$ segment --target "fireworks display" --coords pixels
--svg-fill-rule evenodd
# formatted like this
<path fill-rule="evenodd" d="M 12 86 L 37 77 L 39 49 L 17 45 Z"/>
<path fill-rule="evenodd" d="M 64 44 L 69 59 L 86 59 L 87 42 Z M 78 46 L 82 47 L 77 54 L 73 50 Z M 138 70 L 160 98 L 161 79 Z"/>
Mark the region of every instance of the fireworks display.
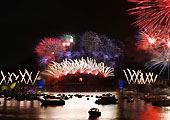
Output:
<path fill-rule="evenodd" d="M 140 28 L 140 30 L 144 29 L 144 28 L 151 32 L 149 33 L 152 34 L 158 34 L 162 31 L 167 32 L 169 28 L 170 24 L 170 1 L 168 0 L 129 0 L 127 1 L 136 3 L 136 7 L 133 8 L 128 10 L 129 12 L 129 14 L 133 15 L 138 16 L 134 24 Z"/>
<path fill-rule="evenodd" d="M 70 60 L 72 59 L 66 60 L 68 59 L 62 60 L 64 61 L 60 63 L 54 62 L 53 63 L 48 65 L 48 67 L 45 71 L 40 74 L 42 74 L 46 76 L 49 76 L 57 79 L 63 76 L 66 76 L 68 74 L 74 74 L 78 73 L 83 74 L 89 74 L 98 75 L 99 73 L 102 74 L 103 77 L 114 76 L 114 68 L 105 66 L 103 62 L 99 63 L 97 63 L 95 59 L 87 58 L 88 59 L 80 58 L 82 59 L 78 59 Z"/>
<path fill-rule="evenodd" d="M 7 85 L 15 82 L 19 83 L 30 84 L 28 83 L 34 84 L 36 81 L 40 72 L 41 71 L 38 71 L 34 79 L 32 79 L 32 72 L 29 73 L 25 68 L 24 74 L 20 69 L 19 71 L 19 75 L 17 75 L 14 73 L 12 73 L 8 72 L 8 77 L 4 75 L 3 71 L 1 71 L 2 79 L 0 82 L 0 85 L 3 84 Z M 27 78 L 29 79 L 26 79 Z"/>
<path fill-rule="evenodd" d="M 150 61 L 145 64 L 145 68 L 148 69 L 153 69 L 151 68 L 155 69 L 158 68 L 156 69 L 160 69 L 159 74 L 164 73 L 165 73 L 165 70 L 168 69 L 168 75 L 169 73 L 170 58 L 170 52 L 168 51 L 169 52 L 164 51 L 163 52 L 159 54 L 155 54 L 155 57 L 150 60 Z"/>
<path fill-rule="evenodd" d="M 64 35 L 65 40 L 67 40 L 72 43 L 74 42 L 74 37 L 71 35 L 68 34 Z"/>
<path fill-rule="evenodd" d="M 82 44 L 81 45 L 85 50 L 86 51 L 90 51 L 88 50 L 92 51 L 96 51 L 99 50 L 99 45 L 101 42 L 101 41 L 98 35 L 96 34 L 98 33 L 92 32 L 91 31 L 89 32 L 84 33 L 81 39 Z"/>
<path fill-rule="evenodd" d="M 159 74 L 164 73 L 167 67 L 168 69 L 168 77 L 169 75 L 169 68 L 170 48 L 170 35 L 169 37 L 170 30 L 169 32 L 170 24 L 170 1 L 168 0 L 128 0 L 128 2 L 134 2 L 136 5 L 137 6 L 133 8 L 128 10 L 130 15 L 136 15 L 137 17 L 136 21 L 133 23 L 136 24 L 140 29 L 140 34 L 138 37 L 139 41 L 137 44 L 137 48 L 141 50 L 144 50 L 150 57 L 150 61 L 145 64 L 145 68 L 149 69 L 153 68 L 154 69 L 161 69 Z"/>
<path fill-rule="evenodd" d="M 151 60 L 145 64 L 145 68 L 149 69 L 153 68 L 153 69 L 157 68 L 161 69 L 159 74 L 164 73 L 167 67 L 169 69 L 170 50 L 170 38 L 169 34 L 162 34 L 155 36 L 154 37 L 146 32 L 141 32 L 139 36 L 138 35 L 139 42 L 137 43 L 137 47 L 138 49 L 146 51 L 147 54 L 149 54 Z"/>
<path fill-rule="evenodd" d="M 84 57 L 89 57 L 95 59 L 96 59 L 100 62 L 103 62 L 109 66 L 114 67 L 116 66 L 116 63 L 122 55 L 123 57 L 123 53 L 119 45 L 120 42 L 121 44 L 120 40 L 114 39 L 110 39 L 104 35 L 98 35 L 97 33 L 93 32 L 89 31 L 91 32 L 85 32 L 81 37 L 73 35 L 74 34 L 64 34 L 61 36 L 57 38 L 46 38 L 40 42 L 38 46 L 35 49 L 36 52 L 40 58 L 39 62 L 41 66 L 42 65 L 46 65 L 45 66 L 51 62 L 52 61 L 60 62 L 64 59 L 66 58 L 68 59 L 72 59 Z M 79 38 L 80 39 L 75 39 L 75 38 Z"/>
<path fill-rule="evenodd" d="M 44 69 L 41 73 L 41 77 L 46 79 L 48 83 L 54 80 L 58 81 L 62 79 L 62 77 L 69 75 L 80 74 L 86 74 L 97 75 L 101 77 L 106 78 L 104 77 L 114 76 L 114 68 L 119 60 L 120 57 L 124 55 L 119 45 L 121 44 L 120 40 L 114 39 L 110 39 L 104 35 L 97 35 L 97 33 L 93 32 L 90 31 L 85 33 L 80 37 L 75 37 L 75 35 L 68 34 L 64 34 L 61 36 L 57 38 L 46 38 L 40 42 L 38 46 L 35 49 L 36 53 L 41 57 L 40 62 L 41 64 L 45 63 L 44 65 Z M 79 38 L 80 39 L 75 39 L 75 38 Z M 83 58 L 88 58 L 86 59 Z M 95 61 L 97 60 L 98 62 Z M 106 66 L 111 66 L 109 67 Z"/>
<path fill-rule="evenodd" d="M 170 40 L 169 31 L 168 34 L 162 34 L 155 36 L 150 35 L 149 33 L 145 31 L 146 32 L 142 31 L 139 35 L 138 37 L 139 41 L 137 45 L 138 48 L 146 51 L 147 52 L 151 52 L 156 51 L 158 54 L 158 52 L 160 53 L 164 51 L 168 51 L 168 50 L 170 46 Z"/>
<path fill-rule="evenodd" d="M 45 38 L 36 46 L 35 50 L 37 54 L 41 57 L 43 57 L 49 60 L 54 61 L 55 61 L 55 57 L 59 54 L 64 52 L 65 50 L 64 46 L 63 46 L 61 41 L 57 38 Z"/>
<path fill-rule="evenodd" d="M 125 75 L 129 85 L 130 84 L 132 83 L 133 84 L 143 84 L 150 83 L 148 84 L 152 83 L 155 83 L 158 76 L 157 74 L 154 78 L 154 74 L 149 72 L 150 73 L 145 73 L 145 74 L 141 72 L 141 70 L 136 71 L 134 70 L 129 70 L 127 67 L 127 69 L 128 72 L 126 72 L 126 70 L 123 70 Z M 130 77 L 131 78 L 128 77 L 129 75 Z M 128 73 L 129 73 L 130 74 L 126 74 Z"/>
<path fill-rule="evenodd" d="M 116 66 L 116 62 L 120 61 L 119 60 L 123 55 L 122 49 L 120 48 L 121 44 L 120 40 L 116 39 L 111 39 L 104 35 L 98 35 L 97 33 L 93 32 L 90 31 L 83 34 L 80 40 L 80 45 L 79 43 L 81 53 L 80 56 L 83 57 L 87 57 L 87 56 L 91 58 L 96 59 L 101 62 L 103 62 L 108 65 L 114 67 Z"/>
<path fill-rule="evenodd" d="M 62 41 L 62 45 L 66 48 L 66 51 L 71 51 L 75 43 L 75 35 L 74 34 L 67 33 L 63 34 L 61 34 L 63 35 L 58 38 Z"/>

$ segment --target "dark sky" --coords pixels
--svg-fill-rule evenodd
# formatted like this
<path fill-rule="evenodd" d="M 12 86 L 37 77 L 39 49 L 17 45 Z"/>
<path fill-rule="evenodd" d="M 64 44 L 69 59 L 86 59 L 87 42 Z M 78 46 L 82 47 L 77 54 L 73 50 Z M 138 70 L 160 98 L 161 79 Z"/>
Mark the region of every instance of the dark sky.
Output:
<path fill-rule="evenodd" d="M 45 2 L 36 0 L 21 0 L 16 2 L 16 0 L 6 0 L 0 3 L 1 19 L 1 39 L 0 56 L 1 54 L 0 65 L 1 69 L 11 69 L 16 68 L 16 69 L 27 64 L 27 66 L 32 66 L 28 64 L 30 60 L 36 60 L 36 58 L 32 58 L 35 46 L 39 43 L 40 39 L 44 37 L 57 36 L 67 32 L 81 34 L 89 30 L 95 31 L 99 34 L 104 34 L 111 38 L 117 38 L 125 42 L 133 37 L 136 32 L 136 28 L 134 26 L 130 25 L 133 21 L 132 17 L 128 14 L 126 10 L 130 8 L 130 4 L 125 1 L 127 0 L 78 0 L 46 0 Z"/>

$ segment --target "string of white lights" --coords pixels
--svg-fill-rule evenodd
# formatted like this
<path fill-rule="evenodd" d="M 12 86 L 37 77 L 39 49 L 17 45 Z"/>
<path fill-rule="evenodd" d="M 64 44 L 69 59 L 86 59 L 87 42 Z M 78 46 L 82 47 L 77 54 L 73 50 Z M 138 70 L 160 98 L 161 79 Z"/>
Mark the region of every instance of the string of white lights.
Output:
<path fill-rule="evenodd" d="M 150 73 L 145 73 L 145 74 L 141 72 L 141 70 L 136 71 L 134 70 L 129 70 L 127 67 L 127 71 L 128 71 L 126 74 L 126 70 L 123 70 L 126 78 L 128 82 L 128 84 L 132 84 L 130 83 L 135 84 L 137 83 L 138 84 L 155 83 L 158 76 L 159 75 L 155 75 L 155 76 L 154 78 L 154 74 L 149 72 Z M 130 77 L 128 77 L 128 73 L 127 75 L 128 72 Z"/>
<path fill-rule="evenodd" d="M 8 72 L 8 77 L 4 75 L 3 71 L 1 69 L 2 80 L 1 78 L 0 85 L 3 84 L 7 85 L 12 83 L 15 82 L 27 84 L 32 83 L 30 84 L 34 84 L 36 81 L 40 72 L 41 71 L 38 71 L 34 79 L 32 79 L 32 72 L 29 73 L 25 68 L 24 74 L 20 69 L 19 71 L 19 75 L 17 75 L 14 73 L 12 73 Z M 26 79 L 27 76 L 28 79 Z M 7 78 L 9 79 L 6 79 Z"/>

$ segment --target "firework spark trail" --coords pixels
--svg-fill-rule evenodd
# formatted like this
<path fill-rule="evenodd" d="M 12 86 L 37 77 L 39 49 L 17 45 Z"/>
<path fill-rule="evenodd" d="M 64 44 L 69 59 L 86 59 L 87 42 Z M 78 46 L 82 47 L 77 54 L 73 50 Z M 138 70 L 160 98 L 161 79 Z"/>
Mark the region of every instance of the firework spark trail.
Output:
<path fill-rule="evenodd" d="M 53 62 L 53 64 L 49 64 L 48 68 L 43 72 L 40 74 L 43 74 L 47 76 L 51 76 L 55 77 L 55 75 L 62 77 L 63 76 L 69 74 L 74 74 L 78 72 L 85 74 L 87 74 L 95 72 L 95 76 L 96 75 L 99 73 L 103 74 L 104 76 L 102 77 L 114 76 L 113 71 L 114 73 L 114 68 L 109 67 L 105 66 L 103 62 L 101 63 L 96 63 L 96 60 L 89 58 L 86 59 L 82 58 L 81 59 L 77 59 L 71 60 L 72 59 L 66 60 L 68 59 L 63 60 L 63 62 L 59 63 Z M 86 70 L 87 72 L 87 73 L 85 72 Z"/>
<path fill-rule="evenodd" d="M 170 24 L 170 1 L 168 0 L 128 0 L 128 2 L 132 2 L 136 3 L 136 7 L 133 8 L 128 10 L 130 15 L 133 15 L 138 16 L 133 24 L 134 24 L 140 28 L 140 30 L 144 29 L 144 28 L 148 30 L 153 34 L 159 34 L 158 30 L 159 31 L 168 31 Z"/>
<path fill-rule="evenodd" d="M 143 31 L 139 34 L 141 35 L 139 38 L 141 37 L 140 42 L 137 43 L 137 48 L 145 51 L 150 54 L 151 60 L 145 64 L 145 69 L 149 69 L 154 68 L 152 69 L 161 68 L 160 73 L 158 74 L 164 73 L 167 67 L 169 72 L 169 68 L 170 50 L 170 34 L 169 36 L 170 30 L 169 32 L 170 24 L 170 1 L 168 0 L 128 0 L 128 2 L 134 2 L 136 5 L 137 6 L 133 8 L 128 10 L 130 15 L 134 15 L 137 16 L 136 21 L 133 23 L 141 29 L 138 29 Z M 168 74 L 169 77 L 169 73 Z"/>
<path fill-rule="evenodd" d="M 126 78 L 128 82 L 128 84 L 132 84 L 130 83 L 135 84 L 137 84 L 135 83 L 140 84 L 155 83 L 158 76 L 159 75 L 155 75 L 155 77 L 153 80 L 154 74 L 149 72 L 150 73 L 145 73 L 145 75 L 144 77 L 144 73 L 141 72 L 141 70 L 136 70 L 138 71 L 132 70 L 131 72 L 131 70 L 127 68 L 128 74 L 129 72 L 130 80 L 126 71 L 127 70 L 123 70 Z"/>
<path fill-rule="evenodd" d="M 137 37 L 138 41 L 136 45 L 137 45 L 137 48 L 145 51 L 148 53 L 150 53 L 154 55 L 154 54 L 158 55 L 156 54 L 161 54 L 166 51 L 166 52 L 169 51 L 170 43 L 170 38 L 169 34 L 163 34 L 155 36 L 154 37 L 147 32 L 141 31 L 138 35 Z"/>
<path fill-rule="evenodd" d="M 5 81 L 6 77 L 1 69 L 1 74 L 3 78 L 2 79 L 0 83 L 0 86 L 3 82 L 3 80 L 5 84 L 7 84 L 6 79 Z"/>
<path fill-rule="evenodd" d="M 10 81 L 12 83 L 13 82 L 12 77 L 13 75 L 15 77 L 15 81 L 17 81 L 19 77 L 19 75 L 16 75 L 13 73 L 10 74 L 8 71 L 8 77 L 9 75 L 7 83 L 8 85 Z"/>
<path fill-rule="evenodd" d="M 156 57 L 150 60 L 150 61 L 145 64 L 145 69 L 149 69 L 154 68 L 152 69 L 161 68 L 160 73 L 159 71 L 159 76 L 162 72 L 163 74 L 167 68 L 168 70 L 170 66 L 169 67 L 170 63 L 170 51 L 165 51 L 160 54 L 156 56 L 154 56 Z"/>
<path fill-rule="evenodd" d="M 169 31 L 168 34 L 164 33 L 161 34 L 153 37 L 153 36 L 148 33 L 150 32 L 142 31 L 139 35 L 138 37 L 139 41 L 137 44 L 137 47 L 138 49 L 146 51 L 147 54 L 149 54 L 150 60 L 150 61 L 145 64 L 145 69 L 149 69 L 153 68 L 154 69 L 159 68 L 159 69 L 161 68 L 159 75 L 162 73 L 164 73 L 167 67 L 169 69 L 170 52 L 170 37 L 169 33 L 170 33 Z"/>
<path fill-rule="evenodd" d="M 23 73 L 20 69 L 19 71 L 19 75 L 17 75 L 14 73 L 12 73 L 8 72 L 8 78 L 6 81 L 7 76 L 4 75 L 3 71 L 1 71 L 2 79 L 0 82 L 0 85 L 4 84 L 7 85 L 16 81 L 16 82 L 21 83 L 27 84 L 31 83 L 33 85 L 36 81 L 39 75 L 40 71 L 38 71 L 33 81 L 32 76 L 32 72 L 29 73 L 25 68 L 25 72 Z M 28 79 L 25 79 L 26 75 L 28 76 Z M 15 79 L 14 80 L 12 79 L 13 75 Z M 19 80 L 19 77 L 21 77 L 21 80 Z"/>
<path fill-rule="evenodd" d="M 169 69 L 169 60 L 165 59 L 164 56 L 160 55 L 162 56 L 159 56 L 155 58 L 151 59 L 151 61 L 147 62 L 145 65 L 145 69 L 154 69 L 158 68 L 161 69 L 159 73 L 159 75 L 163 73 L 164 74 L 166 69 Z"/>

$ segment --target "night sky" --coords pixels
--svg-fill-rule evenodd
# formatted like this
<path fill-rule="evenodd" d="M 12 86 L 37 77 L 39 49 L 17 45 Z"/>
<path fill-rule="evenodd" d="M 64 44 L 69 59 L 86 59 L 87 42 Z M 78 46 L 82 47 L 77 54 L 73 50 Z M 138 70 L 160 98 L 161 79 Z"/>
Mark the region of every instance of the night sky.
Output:
<path fill-rule="evenodd" d="M 137 28 L 131 24 L 134 20 L 132 16 L 130 16 L 126 10 L 130 8 L 133 4 L 129 3 L 125 0 L 89 0 L 84 0 L 78 1 L 74 0 L 53 0 L 46 0 L 45 2 L 36 0 L 30 0 L 10 1 L 7 0 L 2 2 L 0 7 L 1 15 L 1 39 L 0 56 L 1 54 L 0 66 L 1 70 L 6 69 L 18 69 L 26 67 L 35 67 L 32 63 L 38 60 L 37 59 L 34 53 L 34 48 L 40 41 L 44 37 L 51 37 L 58 36 L 64 33 L 70 33 L 81 34 L 85 32 L 90 30 L 98 33 L 99 34 L 104 34 L 109 37 L 119 39 L 124 42 L 125 45 L 123 49 L 126 51 L 125 54 L 124 66 L 135 66 L 143 62 L 143 58 L 136 57 L 136 55 L 141 56 L 140 54 L 135 52 L 135 48 L 134 44 L 135 42 L 133 38 L 137 31 Z"/>

